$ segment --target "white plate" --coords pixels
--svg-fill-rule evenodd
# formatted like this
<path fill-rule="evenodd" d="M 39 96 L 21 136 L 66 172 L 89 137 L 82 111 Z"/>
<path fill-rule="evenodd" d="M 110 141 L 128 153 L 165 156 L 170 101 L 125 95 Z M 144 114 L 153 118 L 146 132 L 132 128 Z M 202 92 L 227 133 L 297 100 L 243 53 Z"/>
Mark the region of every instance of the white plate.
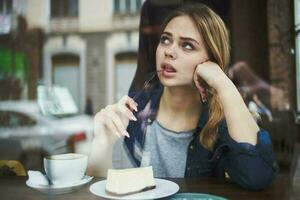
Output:
<path fill-rule="evenodd" d="M 90 186 L 90 190 L 94 195 L 110 199 L 125 200 L 125 199 L 138 200 L 148 200 L 152 199 L 163 198 L 174 194 L 179 191 L 179 186 L 175 183 L 171 181 L 160 179 L 155 178 L 156 188 L 154 189 L 129 195 L 121 196 L 115 196 L 107 194 L 105 191 L 106 184 L 106 180 L 99 181 L 95 183 Z"/>
<path fill-rule="evenodd" d="M 62 194 L 71 192 L 79 188 L 89 182 L 94 178 L 86 175 L 81 180 L 74 183 L 70 185 L 44 185 L 33 183 L 33 182 L 28 180 L 26 181 L 26 185 L 30 187 L 38 190 L 45 193 L 58 194 Z"/>

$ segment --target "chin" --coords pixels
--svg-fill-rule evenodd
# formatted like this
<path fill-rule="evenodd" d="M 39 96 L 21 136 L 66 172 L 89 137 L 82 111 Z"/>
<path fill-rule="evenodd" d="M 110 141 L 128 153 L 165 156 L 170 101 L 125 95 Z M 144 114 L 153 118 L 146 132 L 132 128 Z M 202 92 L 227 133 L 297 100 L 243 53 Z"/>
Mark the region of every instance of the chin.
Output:
<path fill-rule="evenodd" d="M 160 79 L 160 82 L 163 86 L 168 87 L 192 87 L 194 86 L 193 83 L 189 82 L 181 82 L 174 80 L 170 80 Z"/>
<path fill-rule="evenodd" d="M 178 85 L 178 81 L 177 81 L 173 79 L 174 80 L 165 79 L 160 77 L 159 79 L 161 84 L 164 86 L 174 86 Z"/>

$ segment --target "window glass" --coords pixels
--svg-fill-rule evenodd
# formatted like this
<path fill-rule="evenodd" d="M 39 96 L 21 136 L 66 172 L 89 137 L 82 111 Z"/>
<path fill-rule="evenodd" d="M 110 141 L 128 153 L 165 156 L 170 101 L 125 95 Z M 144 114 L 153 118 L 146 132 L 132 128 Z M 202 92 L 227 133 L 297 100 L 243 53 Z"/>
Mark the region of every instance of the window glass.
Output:
<path fill-rule="evenodd" d="M 136 71 L 136 55 L 133 53 L 122 53 L 124 54 L 119 54 L 116 56 L 115 75 L 115 101 L 118 101 L 125 94 L 127 94 L 132 81 Z"/>
<path fill-rule="evenodd" d="M 120 11 L 120 1 L 122 0 L 114 0 L 114 11 L 115 13 L 119 13 Z"/>
<path fill-rule="evenodd" d="M 58 136 L 67 135 L 73 136 L 84 131 L 89 139 L 93 137 L 93 116 L 109 104 L 113 104 L 128 92 L 129 87 L 132 92 L 140 91 L 149 76 L 156 68 L 156 48 L 160 38 L 161 25 L 165 17 L 180 4 L 193 1 L 205 3 L 218 13 L 224 21 L 229 31 L 231 59 L 226 72 L 240 92 L 247 106 L 261 127 L 269 131 L 281 169 L 287 169 L 291 160 L 295 141 L 299 134 L 299 129 L 295 122 L 295 113 L 300 113 L 300 33 L 299 0 L 245 1 L 213 0 L 52 0 L 0 0 L 0 100 L 12 102 L 16 107 L 20 101 L 29 100 L 38 104 L 38 99 L 43 99 L 39 109 L 44 117 L 55 115 L 60 125 L 55 126 L 60 132 L 47 128 L 48 132 L 56 132 Z M 12 128 L 34 123 L 25 116 L 1 112 L 0 123 Z M 150 82 L 154 87 L 161 86 L 157 77 Z M 86 150 L 90 145 L 90 140 L 83 145 Z M 15 15 L 5 15 L 13 11 Z M 293 12 L 292 1 L 296 6 Z M 79 146 L 76 152 L 82 152 Z M 35 135 L 43 136 L 44 132 Z M 74 104 L 70 103 L 73 98 Z"/>
<path fill-rule="evenodd" d="M 114 3 L 113 7 L 114 9 L 114 13 L 128 13 L 126 14 L 137 13 L 141 8 L 142 4 L 142 0 L 114 0 L 113 3 Z"/>
<path fill-rule="evenodd" d="M 51 17 L 74 17 L 78 16 L 78 0 L 51 0 Z"/>
<path fill-rule="evenodd" d="M 32 126 L 36 124 L 35 120 L 28 116 L 22 113 L 15 112 L 11 111 L 0 111 L 0 126 L 3 127 L 17 127 Z"/>
<path fill-rule="evenodd" d="M 136 9 L 139 10 L 141 9 L 142 4 L 142 0 L 137 0 L 135 1 L 136 3 Z"/>
<path fill-rule="evenodd" d="M 131 2 L 133 1 L 129 0 L 125 0 L 125 11 L 127 12 L 131 12 Z"/>
<path fill-rule="evenodd" d="M 4 13 L 4 1 L 2 0 L 0 0 L 0 13 Z"/>
<path fill-rule="evenodd" d="M 4 14 L 8 14 L 12 13 L 12 7 L 13 3 L 12 5 L 13 1 L 11 0 L 0 0 L 0 13 Z"/>
<path fill-rule="evenodd" d="M 13 0 L 6 0 L 7 13 L 12 13 L 13 5 Z"/>
<path fill-rule="evenodd" d="M 68 16 L 74 16 L 72 17 L 78 16 L 78 0 L 68 0 Z"/>

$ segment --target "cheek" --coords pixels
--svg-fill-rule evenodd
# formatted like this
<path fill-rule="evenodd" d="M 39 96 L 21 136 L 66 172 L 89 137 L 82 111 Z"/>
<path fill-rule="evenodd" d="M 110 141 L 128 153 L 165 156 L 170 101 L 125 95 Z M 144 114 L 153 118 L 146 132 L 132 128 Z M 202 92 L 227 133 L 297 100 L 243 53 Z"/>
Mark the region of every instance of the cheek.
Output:
<path fill-rule="evenodd" d="M 162 55 L 162 48 L 158 45 L 157 49 L 156 50 L 156 64 L 157 66 L 160 62 Z"/>
<path fill-rule="evenodd" d="M 192 73 L 190 72 L 194 72 L 198 64 L 200 63 L 199 58 L 197 59 L 189 58 L 184 61 L 185 63 L 184 65 L 187 72 Z"/>
<path fill-rule="evenodd" d="M 196 68 L 198 64 L 203 63 L 206 59 L 207 57 L 205 53 L 203 52 L 204 53 L 199 53 L 192 55 L 189 56 L 185 59 L 186 65 L 187 66 L 189 70 L 195 71 Z"/>

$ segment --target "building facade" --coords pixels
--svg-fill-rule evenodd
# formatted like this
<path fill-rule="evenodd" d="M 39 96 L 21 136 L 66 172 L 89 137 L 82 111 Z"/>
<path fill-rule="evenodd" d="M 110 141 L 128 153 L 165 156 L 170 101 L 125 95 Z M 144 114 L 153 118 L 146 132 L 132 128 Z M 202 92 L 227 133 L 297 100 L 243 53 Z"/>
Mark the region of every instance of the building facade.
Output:
<path fill-rule="evenodd" d="M 92 104 L 93 112 L 98 110 L 107 104 L 116 101 L 122 94 L 126 94 L 131 80 L 135 72 L 136 64 L 136 57 L 138 45 L 138 35 L 139 19 L 142 0 L 89 0 L 85 1 L 81 0 L 47 0 L 43 1 L 35 0 L 26 0 L 27 8 L 26 17 L 29 27 L 41 27 L 45 32 L 46 36 L 43 49 L 43 74 L 41 78 L 41 82 L 48 86 L 55 85 L 66 86 L 70 91 L 80 111 L 84 113 L 87 103 Z"/>

